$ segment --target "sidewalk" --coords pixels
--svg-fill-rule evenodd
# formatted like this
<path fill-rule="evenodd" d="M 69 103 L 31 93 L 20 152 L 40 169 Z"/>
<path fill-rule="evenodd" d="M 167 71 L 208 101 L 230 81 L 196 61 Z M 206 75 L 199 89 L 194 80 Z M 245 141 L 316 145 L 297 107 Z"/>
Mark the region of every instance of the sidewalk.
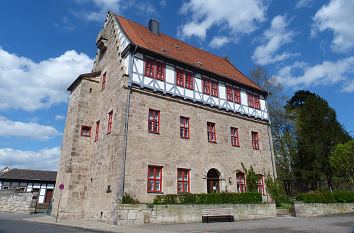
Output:
<path fill-rule="evenodd" d="M 155 232 L 160 233 L 167 232 L 165 231 L 161 231 L 154 229 L 144 229 L 144 225 L 131 225 L 119 226 L 111 225 L 104 223 L 86 220 L 68 219 L 58 219 L 57 224 L 54 217 L 46 215 L 32 215 L 31 217 L 23 218 L 24 221 L 29 221 L 47 224 L 52 224 L 86 229 L 93 230 L 100 232 L 110 232 L 133 233 L 151 233 Z M 168 232 L 173 232 L 172 230 Z"/>

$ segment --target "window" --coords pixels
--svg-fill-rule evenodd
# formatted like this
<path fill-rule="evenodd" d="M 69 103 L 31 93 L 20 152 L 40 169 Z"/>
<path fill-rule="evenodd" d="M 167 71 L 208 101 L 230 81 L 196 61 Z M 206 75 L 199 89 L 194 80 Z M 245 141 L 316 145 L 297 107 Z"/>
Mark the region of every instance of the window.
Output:
<path fill-rule="evenodd" d="M 234 102 L 240 104 L 241 104 L 241 100 L 240 91 L 239 89 L 234 89 Z"/>
<path fill-rule="evenodd" d="M 190 135 L 189 128 L 189 118 L 183 117 L 181 115 L 180 120 L 180 137 L 185 139 L 189 139 Z"/>
<path fill-rule="evenodd" d="M 145 64 L 144 75 L 148 77 L 154 78 L 154 64 L 152 60 L 150 60 L 146 59 L 145 62 Z"/>
<path fill-rule="evenodd" d="M 210 95 L 210 80 L 206 79 L 203 79 L 203 93 L 209 95 Z"/>
<path fill-rule="evenodd" d="M 162 81 L 165 80 L 165 67 L 163 63 L 159 62 L 155 62 L 156 70 L 156 72 L 155 79 L 162 80 Z"/>
<path fill-rule="evenodd" d="M 179 169 L 181 168 L 177 169 L 177 192 L 180 193 L 189 193 L 190 191 L 190 170 L 186 169 Z"/>
<path fill-rule="evenodd" d="M 246 192 L 246 185 L 245 174 L 242 172 L 237 172 L 236 175 L 237 191 L 237 192 L 241 193 Z"/>
<path fill-rule="evenodd" d="M 216 136 L 215 123 L 209 122 L 207 122 L 207 130 L 208 142 L 212 143 L 216 143 Z"/>
<path fill-rule="evenodd" d="M 237 147 L 241 146 L 240 145 L 239 143 L 238 128 L 231 127 L 231 142 L 232 146 Z"/>
<path fill-rule="evenodd" d="M 90 137 L 91 135 L 91 127 L 89 126 L 82 125 L 81 128 L 81 136 L 86 137 Z"/>
<path fill-rule="evenodd" d="M 96 124 L 95 137 L 95 141 L 97 141 L 99 137 L 99 131 L 100 121 L 97 121 Z"/>
<path fill-rule="evenodd" d="M 151 109 L 149 109 L 148 124 L 148 131 L 151 133 L 159 134 L 157 133 L 159 133 L 160 115 L 160 111 L 155 110 Z"/>
<path fill-rule="evenodd" d="M 148 166 L 148 173 L 147 188 L 147 192 L 162 192 L 162 167 L 160 166 Z"/>
<path fill-rule="evenodd" d="M 189 72 L 185 72 L 185 88 L 193 90 L 193 78 L 191 73 Z"/>
<path fill-rule="evenodd" d="M 253 149 L 258 150 L 259 150 L 259 143 L 258 132 L 253 132 L 253 131 L 251 132 L 252 138 L 252 145 Z"/>
<path fill-rule="evenodd" d="M 257 109 L 260 109 L 260 101 L 259 96 L 251 94 L 248 94 L 248 103 L 249 107 Z"/>
<path fill-rule="evenodd" d="M 258 180 L 257 184 L 258 188 L 258 192 L 262 194 L 263 195 L 265 195 L 264 180 L 264 176 L 260 174 L 258 176 Z"/>
<path fill-rule="evenodd" d="M 183 87 L 184 87 L 184 72 L 181 70 L 177 69 L 176 72 L 176 85 Z"/>
<path fill-rule="evenodd" d="M 105 72 L 102 77 L 101 82 L 102 82 L 101 85 L 101 91 L 105 89 L 106 83 L 106 72 Z"/>
<path fill-rule="evenodd" d="M 226 90 L 227 101 L 229 101 L 233 102 L 233 91 L 231 87 L 229 85 L 228 87 L 227 85 Z"/>
<path fill-rule="evenodd" d="M 216 81 L 212 81 L 211 84 L 211 95 L 217 97 L 218 97 L 218 82 Z"/>
<path fill-rule="evenodd" d="M 109 112 L 108 115 L 108 119 L 107 130 L 107 134 L 110 134 L 112 130 L 112 122 L 113 114 L 113 110 Z"/>

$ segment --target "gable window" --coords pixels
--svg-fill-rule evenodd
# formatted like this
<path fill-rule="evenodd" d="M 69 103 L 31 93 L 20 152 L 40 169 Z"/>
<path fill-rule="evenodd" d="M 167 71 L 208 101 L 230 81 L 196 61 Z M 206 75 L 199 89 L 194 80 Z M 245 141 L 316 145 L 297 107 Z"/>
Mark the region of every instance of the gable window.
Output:
<path fill-rule="evenodd" d="M 162 192 L 162 167 L 160 166 L 148 166 L 148 171 L 147 188 L 147 192 Z"/>
<path fill-rule="evenodd" d="M 218 82 L 216 81 L 212 81 L 211 84 L 211 95 L 215 97 L 218 97 Z"/>
<path fill-rule="evenodd" d="M 190 191 L 190 170 L 186 169 L 177 168 L 177 192 L 180 193 L 189 193 Z"/>
<path fill-rule="evenodd" d="M 177 69 L 176 72 L 176 85 L 179 86 L 184 87 L 184 74 L 183 70 Z"/>
<path fill-rule="evenodd" d="M 101 91 L 105 89 L 106 83 L 106 73 L 108 72 L 105 72 L 102 77 L 101 83 L 102 81 L 101 86 Z"/>
<path fill-rule="evenodd" d="M 256 132 L 252 131 L 251 133 L 252 141 L 252 145 L 253 149 L 258 150 L 259 150 L 259 143 L 258 132 Z"/>
<path fill-rule="evenodd" d="M 90 137 L 91 135 L 91 127 L 89 126 L 82 125 L 81 128 L 81 133 L 80 135 L 84 137 Z"/>
<path fill-rule="evenodd" d="M 234 102 L 240 104 L 241 102 L 240 90 L 238 89 L 234 89 Z"/>
<path fill-rule="evenodd" d="M 165 65 L 163 63 L 159 62 L 155 62 L 156 72 L 155 79 L 162 80 L 162 81 L 165 80 Z"/>
<path fill-rule="evenodd" d="M 250 94 L 248 94 L 248 103 L 249 107 L 257 109 L 260 109 L 260 99 L 258 95 Z"/>
<path fill-rule="evenodd" d="M 210 86 L 211 88 L 210 84 L 211 86 L 210 80 L 206 79 L 203 79 L 203 93 L 209 95 L 210 95 Z"/>
<path fill-rule="evenodd" d="M 232 146 L 237 147 L 241 146 L 240 145 L 239 143 L 238 128 L 231 127 L 231 142 Z"/>
<path fill-rule="evenodd" d="M 95 137 L 95 141 L 97 141 L 99 137 L 99 131 L 100 121 L 98 121 L 96 122 Z"/>
<path fill-rule="evenodd" d="M 264 179 L 264 176 L 260 174 L 258 176 L 258 180 L 257 184 L 258 188 L 258 192 L 262 194 L 263 195 L 265 195 Z"/>
<path fill-rule="evenodd" d="M 151 133 L 159 134 L 160 116 L 160 111 L 155 110 L 151 109 L 149 109 L 148 122 L 148 131 Z"/>
<path fill-rule="evenodd" d="M 237 172 L 236 175 L 237 191 L 237 192 L 241 193 L 246 192 L 246 183 L 245 174 L 242 172 Z"/>
<path fill-rule="evenodd" d="M 227 101 L 233 102 L 233 91 L 232 87 L 228 86 L 226 88 L 226 93 Z"/>
<path fill-rule="evenodd" d="M 193 90 L 193 78 L 191 73 L 189 72 L 185 72 L 185 88 Z"/>
<path fill-rule="evenodd" d="M 180 120 L 180 138 L 189 139 L 190 135 L 189 128 L 189 118 L 183 117 L 181 115 Z"/>
<path fill-rule="evenodd" d="M 216 136 L 215 123 L 209 122 L 207 122 L 207 130 L 208 142 L 212 143 L 216 143 Z"/>
<path fill-rule="evenodd" d="M 107 134 L 110 134 L 112 130 L 112 122 L 113 114 L 113 110 L 109 112 L 108 117 L 107 132 Z"/>
<path fill-rule="evenodd" d="M 144 75 L 148 77 L 154 78 L 154 64 L 152 60 L 146 59 L 145 60 L 145 64 Z"/>

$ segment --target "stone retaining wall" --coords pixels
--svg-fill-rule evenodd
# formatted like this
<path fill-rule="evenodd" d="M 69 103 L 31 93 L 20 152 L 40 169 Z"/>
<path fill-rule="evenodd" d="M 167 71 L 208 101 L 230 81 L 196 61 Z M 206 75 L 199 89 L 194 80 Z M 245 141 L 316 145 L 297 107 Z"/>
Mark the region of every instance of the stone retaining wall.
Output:
<path fill-rule="evenodd" d="M 303 217 L 316 216 L 332 214 L 353 213 L 354 213 L 354 203 L 309 203 L 295 202 L 294 207 L 295 205 L 295 209 L 296 217 Z"/>
<path fill-rule="evenodd" d="M 209 209 L 221 209 L 226 208 L 231 209 L 231 212 L 235 220 L 267 218 L 276 216 L 276 209 L 275 204 L 233 204 L 211 205 L 156 205 L 149 207 L 145 204 L 137 204 L 133 205 L 125 204 L 120 204 L 117 209 L 118 225 L 129 224 L 159 223 L 194 223 L 202 221 L 202 210 Z"/>
<path fill-rule="evenodd" d="M 0 190 L 0 211 L 6 212 L 27 213 L 29 214 L 34 212 L 34 205 L 36 200 L 33 200 L 33 193 L 31 192 L 22 192 L 2 190 L 1 192 Z"/>

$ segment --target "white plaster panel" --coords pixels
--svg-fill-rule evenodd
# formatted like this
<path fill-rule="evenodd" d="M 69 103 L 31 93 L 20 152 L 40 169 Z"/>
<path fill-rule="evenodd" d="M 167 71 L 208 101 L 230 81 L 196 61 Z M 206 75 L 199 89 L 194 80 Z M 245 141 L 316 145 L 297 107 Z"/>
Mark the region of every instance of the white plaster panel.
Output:
<path fill-rule="evenodd" d="M 171 84 L 168 84 L 167 82 L 166 87 L 166 91 L 170 91 L 173 87 L 175 85 Z"/>
<path fill-rule="evenodd" d="M 40 183 L 34 183 L 33 188 L 40 188 Z"/>
<path fill-rule="evenodd" d="M 175 75 L 174 68 L 171 66 L 167 65 L 166 68 L 166 82 L 174 84 L 172 83 L 175 83 Z"/>
<path fill-rule="evenodd" d="M 226 91 L 225 84 L 221 83 L 219 83 L 219 97 L 223 99 L 226 99 Z"/>
<path fill-rule="evenodd" d="M 261 109 L 264 111 L 266 111 L 266 107 L 265 100 L 261 99 L 260 100 Z"/>
<path fill-rule="evenodd" d="M 27 186 L 26 190 L 27 192 L 31 192 L 32 191 L 32 187 L 28 186 Z"/>
<path fill-rule="evenodd" d="M 47 187 L 47 189 L 51 189 L 54 188 L 54 184 L 48 184 Z"/>
<path fill-rule="evenodd" d="M 40 190 L 40 194 L 38 195 L 45 195 L 46 189 L 45 188 L 41 188 Z"/>
<path fill-rule="evenodd" d="M 166 82 L 158 80 L 157 79 L 157 84 L 158 84 L 157 88 L 160 88 L 162 91 L 164 88 L 164 83 Z"/>
<path fill-rule="evenodd" d="M 133 82 L 137 82 L 140 83 L 140 80 L 138 75 L 133 73 Z"/>
<path fill-rule="evenodd" d="M 38 203 L 44 203 L 44 196 L 39 196 Z"/>
<path fill-rule="evenodd" d="M 196 90 L 200 92 L 202 92 L 202 83 L 201 79 L 197 78 L 195 78 L 195 88 L 194 86 L 195 90 Z"/>
<path fill-rule="evenodd" d="M 134 62 L 133 71 L 140 74 L 143 74 L 144 65 L 143 60 L 135 58 L 134 57 Z"/>
<path fill-rule="evenodd" d="M 184 90 L 187 92 L 185 93 L 187 97 L 193 98 L 193 91 L 188 89 Z"/>
<path fill-rule="evenodd" d="M 27 182 L 20 182 L 20 186 L 27 186 Z"/>
<path fill-rule="evenodd" d="M 9 186 L 10 184 L 10 182 L 3 182 L 3 186 Z"/>
<path fill-rule="evenodd" d="M 144 79 L 144 84 L 147 85 L 152 81 L 152 78 L 148 77 L 145 76 Z M 151 87 L 154 87 L 152 85 L 151 83 Z"/>
<path fill-rule="evenodd" d="M 177 86 L 176 87 L 178 88 L 175 88 L 179 91 L 176 93 L 180 93 L 182 96 L 184 93 L 184 88 Z"/>
<path fill-rule="evenodd" d="M 242 104 L 247 106 L 248 104 L 248 98 L 246 93 L 242 91 L 241 91 L 240 95 L 241 93 L 241 104 Z"/>

